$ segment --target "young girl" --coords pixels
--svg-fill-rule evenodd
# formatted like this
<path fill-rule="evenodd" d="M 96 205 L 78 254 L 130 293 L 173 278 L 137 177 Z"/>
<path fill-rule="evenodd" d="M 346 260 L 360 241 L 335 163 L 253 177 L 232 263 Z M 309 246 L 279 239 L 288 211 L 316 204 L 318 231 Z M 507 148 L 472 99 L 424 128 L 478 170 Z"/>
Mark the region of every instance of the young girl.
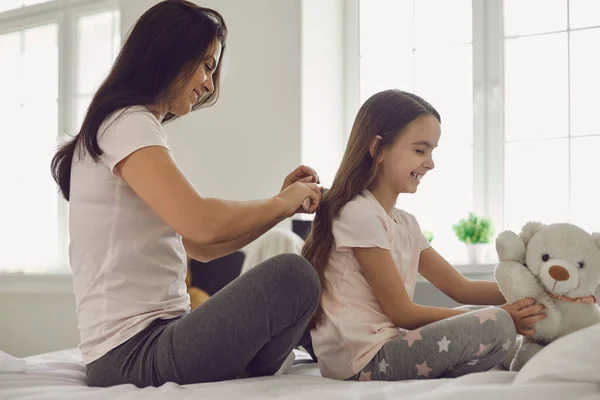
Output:
<path fill-rule="evenodd" d="M 287 254 L 275 257 L 254 268 L 190 312 L 190 300 L 186 290 L 186 255 L 204 262 L 234 252 L 256 239 L 285 218 L 303 210 L 301 204 L 310 199 L 309 212 L 315 212 L 321 194 L 316 173 L 308 167 L 300 166 L 286 178 L 281 192 L 271 199 L 251 202 L 233 202 L 202 197 L 181 171 L 173 159 L 163 124 L 200 107 L 212 105 L 218 98 L 220 66 L 226 44 L 226 27 L 220 13 L 183 0 L 168 0 L 157 4 L 142 15 L 129 35 L 110 73 L 93 98 L 80 131 L 74 138 L 59 149 L 52 162 L 52 173 L 65 198 L 69 201 L 70 259 L 80 332 L 80 346 L 86 366 L 88 385 L 107 386 L 129 383 L 140 387 L 161 385 L 169 381 L 184 384 L 272 374 L 278 371 L 304 332 L 318 304 L 320 287 L 314 268 L 300 255 Z"/>
<path fill-rule="evenodd" d="M 488 370 L 505 359 L 515 343 L 516 331 L 525 335 L 533 333 L 529 326 L 544 318 L 542 307 L 527 299 L 511 305 L 482 308 L 478 311 L 421 306 L 412 302 L 417 272 L 458 303 L 480 305 L 502 305 L 505 301 L 495 282 L 471 281 L 462 276 L 429 245 L 413 215 L 394 207 L 399 193 L 415 193 L 423 177 L 434 168 L 432 154 L 440 138 L 440 116 L 432 106 L 416 95 L 396 90 L 389 90 L 374 95 L 362 105 L 355 120 L 344 157 L 331 188 L 324 196 L 302 253 L 316 268 L 321 281 L 322 297 L 311 327 L 313 345 L 322 375 L 333 379 L 374 380 L 396 380 L 458 376 L 472 372 Z"/>

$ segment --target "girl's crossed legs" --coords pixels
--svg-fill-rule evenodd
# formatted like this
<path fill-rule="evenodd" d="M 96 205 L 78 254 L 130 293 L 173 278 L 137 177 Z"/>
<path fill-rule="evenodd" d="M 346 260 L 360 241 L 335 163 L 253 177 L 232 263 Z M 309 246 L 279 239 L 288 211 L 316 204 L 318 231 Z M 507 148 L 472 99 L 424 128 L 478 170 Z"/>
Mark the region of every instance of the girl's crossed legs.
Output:
<path fill-rule="evenodd" d="M 408 331 L 385 343 L 373 359 L 356 375 L 349 380 L 383 380 L 390 381 L 446 377 L 458 377 L 469 373 L 489 370 L 503 361 L 514 347 L 516 336 L 516 330 L 511 316 L 504 309 L 493 307 L 486 307 L 457 316 L 435 322 L 412 331 Z"/>

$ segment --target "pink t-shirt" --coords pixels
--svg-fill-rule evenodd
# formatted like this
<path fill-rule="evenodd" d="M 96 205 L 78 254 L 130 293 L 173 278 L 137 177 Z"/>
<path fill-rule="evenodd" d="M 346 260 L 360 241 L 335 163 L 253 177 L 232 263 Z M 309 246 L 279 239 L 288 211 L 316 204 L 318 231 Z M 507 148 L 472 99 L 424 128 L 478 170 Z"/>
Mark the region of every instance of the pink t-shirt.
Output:
<path fill-rule="evenodd" d="M 321 323 L 311 332 L 315 353 L 318 359 L 322 376 L 337 379 L 346 379 L 360 372 L 376 354 L 385 342 L 399 335 L 401 331 L 384 312 L 361 271 L 360 265 L 354 256 L 352 247 L 366 248 L 377 247 L 390 250 L 394 262 L 405 283 L 406 290 L 411 299 L 414 292 L 419 260 L 421 251 L 430 246 L 414 216 L 399 209 L 394 209 L 393 218 L 389 216 L 377 200 L 369 191 L 365 190 L 342 208 L 339 217 L 334 220 L 332 229 L 334 241 L 325 274 L 331 289 L 330 294 L 323 295 L 322 302 L 324 317 Z"/>

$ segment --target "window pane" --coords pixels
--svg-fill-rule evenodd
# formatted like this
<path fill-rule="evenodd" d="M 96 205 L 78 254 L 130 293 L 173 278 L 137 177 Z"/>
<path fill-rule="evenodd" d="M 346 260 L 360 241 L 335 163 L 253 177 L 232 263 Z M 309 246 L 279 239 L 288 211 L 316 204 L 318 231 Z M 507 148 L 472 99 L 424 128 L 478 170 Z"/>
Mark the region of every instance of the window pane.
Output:
<path fill-rule="evenodd" d="M 417 0 L 415 3 L 415 28 L 416 48 L 420 48 L 432 46 L 437 47 L 452 44 L 459 44 L 470 43 L 472 40 L 472 4 L 471 0 Z"/>
<path fill-rule="evenodd" d="M 434 152 L 434 160 L 436 167 L 424 177 L 416 194 L 408 194 L 400 195 L 396 206 L 415 215 L 422 229 L 432 231 L 435 237 L 433 243 L 437 251 L 451 262 L 456 263 L 463 263 L 467 261 L 464 245 L 458 242 L 451 226 L 472 211 L 473 201 L 473 151 L 472 146 L 462 146 L 455 143 L 452 138 L 442 134 L 438 148 Z M 434 199 L 444 199 L 438 202 Z"/>
<path fill-rule="evenodd" d="M 579 28 L 593 26 L 600 26 L 600 1 L 596 0 L 570 0 L 570 11 L 569 15 L 571 28 Z"/>
<path fill-rule="evenodd" d="M 16 270 L 37 271 L 57 265 L 58 233 L 57 218 L 57 196 L 56 187 L 49 173 L 50 160 L 56 144 L 57 126 L 57 101 L 45 104 L 39 103 L 29 106 L 18 106 L 9 110 L 10 118 L 5 119 L 5 127 L 10 134 L 5 136 L 5 145 L 0 147 L 0 169 L 4 171 L 13 171 L 18 168 L 19 174 L 3 173 L 3 185 L 10 189 L 10 195 L 3 196 L 3 205 L 0 209 L 0 218 L 3 228 L 0 232 L 0 240 L 3 244 L 0 259 L 0 270 Z M 31 242 L 35 243 L 35 251 L 31 251 Z M 33 240 L 22 240 L 27 237 Z"/>
<path fill-rule="evenodd" d="M 368 57 L 362 57 L 360 61 L 360 102 L 361 104 L 372 95 L 383 90 L 394 88 L 410 91 L 413 91 L 413 53 L 412 51 L 399 54 L 393 57 L 374 56 Z"/>
<path fill-rule="evenodd" d="M 0 2 L 0 12 L 2 12 L 18 8 L 22 6 L 22 0 L 3 0 L 1 1 Z"/>
<path fill-rule="evenodd" d="M 117 56 L 121 46 L 120 23 L 120 12 L 116 9 L 113 13 L 113 29 L 112 58 L 113 62 Z"/>
<path fill-rule="evenodd" d="M 600 51 L 594 49 L 600 49 L 600 29 L 571 32 L 571 135 L 584 135 L 600 133 L 600 121 L 598 117 L 600 102 L 598 95 L 600 91 Z"/>
<path fill-rule="evenodd" d="M 113 12 L 110 11 L 82 17 L 77 20 L 77 66 L 78 66 L 76 94 L 89 94 L 95 91 L 108 73 L 112 65 L 113 59 L 113 43 L 114 39 L 113 30 Z"/>
<path fill-rule="evenodd" d="M 79 132 L 82 123 L 88 108 L 91 101 L 92 96 L 81 96 L 76 99 L 76 132 Z"/>
<path fill-rule="evenodd" d="M 0 97 L 0 104 L 2 111 L 11 105 L 15 106 L 21 103 L 21 98 L 23 94 L 21 83 L 22 64 L 21 49 L 21 31 L 17 31 L 2 35 L 0 35 L 0 70 L 0 88 L 2 88 L 2 94 Z"/>
<path fill-rule="evenodd" d="M 377 56 L 393 54 L 397 52 L 405 52 L 413 49 L 414 45 L 413 20 L 414 13 L 413 8 L 413 0 L 363 0 L 359 2 L 360 34 L 360 54 L 364 56 Z"/>
<path fill-rule="evenodd" d="M 538 141 L 511 143 L 507 143 L 505 149 L 504 207 L 505 215 L 505 221 L 504 228 L 519 232 L 523 225 L 528 221 L 537 220 L 547 223 L 568 221 L 569 210 L 568 139 L 554 139 Z"/>
<path fill-rule="evenodd" d="M 558 31 L 567 29 L 567 0 L 504 0 L 504 34 L 507 36 L 532 34 Z"/>
<path fill-rule="evenodd" d="M 26 6 L 34 5 L 51 1 L 53 0 L 0 0 L 0 12 L 2 12 L 19 8 Z"/>
<path fill-rule="evenodd" d="M 505 136 L 506 140 L 517 140 L 541 138 L 564 137 L 568 136 L 568 71 L 567 38 L 566 33 L 506 40 L 505 45 Z"/>
<path fill-rule="evenodd" d="M 416 64 L 415 69 L 416 75 L 415 92 L 429 102 L 440 112 L 442 119 L 442 136 L 449 136 L 453 142 L 467 146 L 472 145 L 473 131 L 473 86 L 472 45 L 460 45 L 438 50 L 420 50 L 416 52 Z"/>
<path fill-rule="evenodd" d="M 597 173 L 600 169 L 600 136 L 595 137 L 577 138 L 571 139 L 571 222 L 576 224 L 589 231 L 593 231 L 600 232 L 600 213 L 598 213 L 598 206 L 600 203 L 600 193 L 596 183 L 597 179 L 596 177 Z"/>
<path fill-rule="evenodd" d="M 0 147 L 0 170 L 5 171 L 19 170 L 18 174 L 7 173 L 3 175 L 3 183 L 9 195 L 3 196 L 3 205 L 0 209 L 0 218 L 3 228 L 0 232 L 0 241 L 3 245 L 0 257 L 0 270 L 40 270 L 57 264 L 57 191 L 48 169 L 52 153 L 55 149 L 58 126 L 57 118 L 58 110 L 57 100 L 58 64 L 57 25 L 49 24 L 0 36 L 0 55 L 3 61 L 0 65 L 0 80 L 5 96 L 1 96 L 3 115 L 8 116 L 3 119 L 4 145 Z M 23 240 L 23 236 L 34 239 L 36 251 L 31 253 L 31 241 Z"/>
<path fill-rule="evenodd" d="M 24 37 L 25 45 L 23 63 L 23 85 L 22 90 L 24 98 L 23 103 L 30 103 L 56 101 L 58 94 L 58 44 L 57 39 L 58 29 L 56 24 L 50 24 L 25 30 Z"/>

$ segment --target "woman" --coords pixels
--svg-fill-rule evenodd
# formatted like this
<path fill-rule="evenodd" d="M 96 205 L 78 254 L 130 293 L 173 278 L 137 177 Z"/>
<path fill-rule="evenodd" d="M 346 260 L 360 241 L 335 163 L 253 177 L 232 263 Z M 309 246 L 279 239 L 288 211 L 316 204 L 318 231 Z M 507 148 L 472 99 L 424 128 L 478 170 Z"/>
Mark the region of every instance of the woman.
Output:
<path fill-rule="evenodd" d="M 190 313 L 185 281 L 187 256 L 205 261 L 236 251 L 260 236 L 285 218 L 301 211 L 305 202 L 307 212 L 313 213 L 319 204 L 321 193 L 318 176 L 311 168 L 301 166 L 286 177 L 281 192 L 271 199 L 251 202 L 234 202 L 202 197 L 184 176 L 172 157 L 163 124 L 198 108 L 214 104 L 218 98 L 220 67 L 226 45 L 226 26 L 220 13 L 183 0 L 167 0 L 156 5 L 142 15 L 129 35 L 108 76 L 93 98 L 79 133 L 59 149 L 52 161 L 52 174 L 69 203 L 70 254 L 82 350 L 90 386 L 104 386 L 131 383 L 139 387 L 161 385 L 169 381 L 184 384 L 274 374 L 300 338 L 317 306 L 320 292 L 318 277 L 310 264 L 300 256 L 288 254 L 272 258 L 241 277 Z"/>

